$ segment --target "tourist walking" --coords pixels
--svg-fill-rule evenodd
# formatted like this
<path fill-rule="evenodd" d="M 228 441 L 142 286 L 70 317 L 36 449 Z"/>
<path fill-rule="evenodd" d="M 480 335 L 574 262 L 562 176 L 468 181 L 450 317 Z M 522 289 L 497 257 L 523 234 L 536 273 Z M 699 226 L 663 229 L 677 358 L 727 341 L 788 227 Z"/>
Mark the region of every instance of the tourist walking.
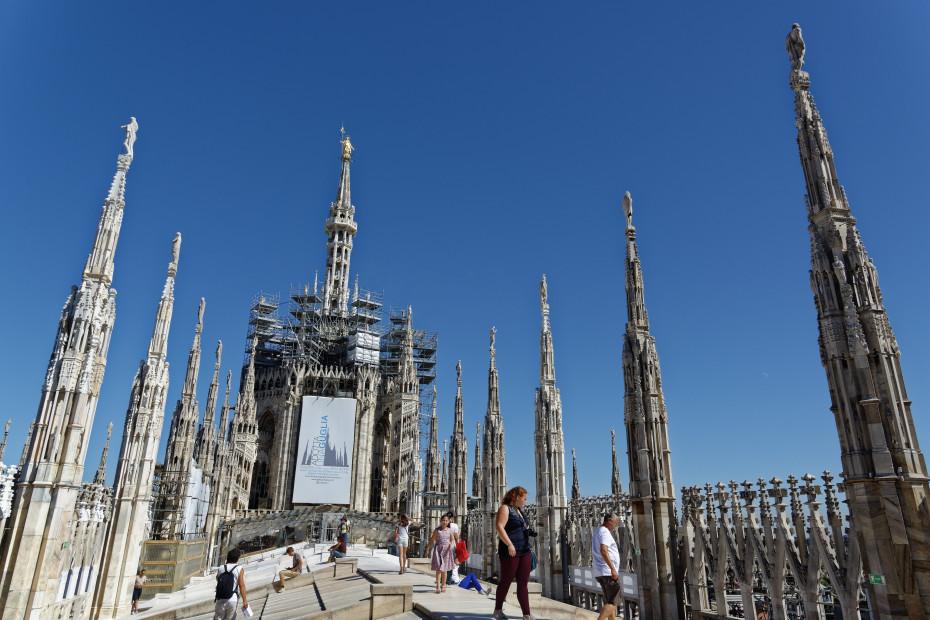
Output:
<path fill-rule="evenodd" d="M 432 549 L 431 562 L 431 569 L 435 571 L 436 593 L 446 592 L 446 572 L 451 570 L 455 562 L 455 550 L 457 538 L 450 528 L 448 515 L 442 515 L 439 526 L 432 533 L 429 544 Z"/>
<path fill-rule="evenodd" d="M 399 574 L 404 574 L 407 563 L 407 549 L 409 545 L 409 519 L 404 513 L 400 514 L 398 525 L 395 527 L 394 538 L 395 543 L 398 549 L 399 563 Z"/>
<path fill-rule="evenodd" d="M 519 485 L 507 491 L 497 512 L 496 519 L 496 530 L 499 538 L 498 551 L 501 568 L 501 573 L 496 595 L 495 609 L 492 616 L 495 620 L 504 619 L 503 606 L 511 584 L 515 579 L 517 583 L 517 597 L 525 620 L 532 620 L 528 592 L 528 581 L 532 566 L 532 553 L 529 538 L 536 533 L 529 526 L 522 511 L 527 495 L 527 490 Z"/>
<path fill-rule="evenodd" d="M 593 573 L 603 592 L 604 603 L 597 620 L 615 620 L 619 596 L 621 591 L 619 571 L 620 563 L 619 551 L 612 532 L 619 525 L 619 517 L 610 511 L 603 515 L 602 525 L 593 532 L 592 541 L 592 563 Z"/>
<path fill-rule="evenodd" d="M 282 570 L 278 573 L 279 579 L 279 591 L 285 591 L 285 580 L 297 577 L 302 573 L 304 561 L 300 553 L 295 552 L 294 547 L 288 547 L 285 554 L 293 559 L 290 568 Z"/>
<path fill-rule="evenodd" d="M 139 569 L 135 578 L 134 586 L 132 594 L 131 614 L 135 614 L 138 613 L 138 602 L 142 593 L 143 587 L 147 580 L 144 569 Z"/>
<path fill-rule="evenodd" d="M 227 553 L 226 562 L 220 569 L 217 575 L 217 583 L 215 597 L 215 607 L 214 620 L 235 620 L 239 600 L 241 597 L 241 608 L 246 617 L 252 616 L 248 604 L 246 586 L 243 567 L 238 564 L 241 551 L 237 548 L 233 548 Z"/>

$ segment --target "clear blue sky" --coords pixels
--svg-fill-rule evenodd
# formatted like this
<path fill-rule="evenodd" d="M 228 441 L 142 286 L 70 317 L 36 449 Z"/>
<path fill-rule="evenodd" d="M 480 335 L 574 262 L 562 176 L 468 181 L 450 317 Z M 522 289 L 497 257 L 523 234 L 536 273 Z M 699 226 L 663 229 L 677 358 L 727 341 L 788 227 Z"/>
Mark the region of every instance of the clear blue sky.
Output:
<path fill-rule="evenodd" d="M 533 3 L 531 8 L 503 3 L 294 3 L 259 9 L 212 2 L 174 4 L 6 2 L 0 9 L 0 230 L 5 266 L 0 321 L 0 416 L 15 420 L 6 460 L 16 461 L 35 410 L 60 308 L 83 266 L 130 114 L 141 123 L 116 262 L 117 318 L 86 473 L 94 475 L 107 422 L 114 421 L 113 468 L 133 373 L 147 346 L 173 233 L 184 234 L 170 347 L 171 387 L 167 418 L 179 394 L 199 296 L 207 297 L 200 401 L 205 402 L 215 339 L 225 341 L 225 367 L 242 365 L 248 306 L 258 290 L 287 292 L 325 268 L 324 218 L 337 186 L 340 124 L 346 125 L 357 147 L 352 176 L 359 231 L 351 259 L 363 287 L 384 291 L 388 305 L 413 305 L 417 324 L 440 334 L 439 390 L 443 437 L 451 431 L 455 360 L 462 359 L 468 442 L 486 408 L 487 330 L 496 324 L 509 481 L 533 488 L 533 392 L 538 380 L 538 278 L 549 275 L 558 382 L 564 405 L 566 447 L 577 447 L 584 494 L 609 489 L 609 428 L 623 436 L 620 342 L 625 320 L 621 196 L 632 190 L 646 281 L 646 299 L 658 345 L 669 411 L 675 485 L 839 469 L 838 446 L 817 349 L 815 314 L 808 282 L 809 248 L 784 38 L 794 20 L 803 25 L 814 94 L 827 122 L 841 177 L 880 275 L 924 449 L 930 449 L 930 352 L 927 183 L 930 158 L 930 4 L 871 2 Z"/>

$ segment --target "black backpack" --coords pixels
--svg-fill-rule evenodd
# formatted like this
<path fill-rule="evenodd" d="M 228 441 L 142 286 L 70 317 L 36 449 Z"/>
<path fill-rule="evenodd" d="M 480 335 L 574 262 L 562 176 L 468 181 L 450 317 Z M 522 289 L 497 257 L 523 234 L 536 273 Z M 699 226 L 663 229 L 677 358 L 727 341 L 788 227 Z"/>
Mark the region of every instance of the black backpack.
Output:
<path fill-rule="evenodd" d="M 237 565 L 233 565 L 233 570 L 229 570 L 226 564 L 223 569 L 217 576 L 217 583 L 215 595 L 215 600 L 229 600 L 233 595 L 237 593 L 238 587 L 238 582 L 236 576 L 233 572 Z"/>

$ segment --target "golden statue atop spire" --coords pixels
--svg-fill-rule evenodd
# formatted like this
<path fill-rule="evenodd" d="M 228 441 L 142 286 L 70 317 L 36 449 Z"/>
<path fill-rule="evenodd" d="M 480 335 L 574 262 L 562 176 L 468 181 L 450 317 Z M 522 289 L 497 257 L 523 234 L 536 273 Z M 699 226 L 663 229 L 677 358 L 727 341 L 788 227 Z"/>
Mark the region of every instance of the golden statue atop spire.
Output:
<path fill-rule="evenodd" d="M 341 142 L 343 148 L 342 153 L 342 160 L 351 160 L 351 156 L 353 151 L 354 151 L 354 147 L 351 142 L 350 136 L 346 132 L 344 126 L 340 128 L 340 132 L 342 137 Z"/>

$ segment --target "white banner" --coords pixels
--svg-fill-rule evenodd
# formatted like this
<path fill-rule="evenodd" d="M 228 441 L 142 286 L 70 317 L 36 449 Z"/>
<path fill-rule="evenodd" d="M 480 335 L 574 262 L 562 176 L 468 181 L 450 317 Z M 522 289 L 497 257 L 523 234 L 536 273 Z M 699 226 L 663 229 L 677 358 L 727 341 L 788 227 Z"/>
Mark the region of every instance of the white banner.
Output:
<path fill-rule="evenodd" d="M 349 398 L 337 398 L 314 396 L 303 396 L 302 409 L 294 487 L 292 500 L 294 504 L 350 504 L 351 473 L 356 407 L 356 400 Z"/>

